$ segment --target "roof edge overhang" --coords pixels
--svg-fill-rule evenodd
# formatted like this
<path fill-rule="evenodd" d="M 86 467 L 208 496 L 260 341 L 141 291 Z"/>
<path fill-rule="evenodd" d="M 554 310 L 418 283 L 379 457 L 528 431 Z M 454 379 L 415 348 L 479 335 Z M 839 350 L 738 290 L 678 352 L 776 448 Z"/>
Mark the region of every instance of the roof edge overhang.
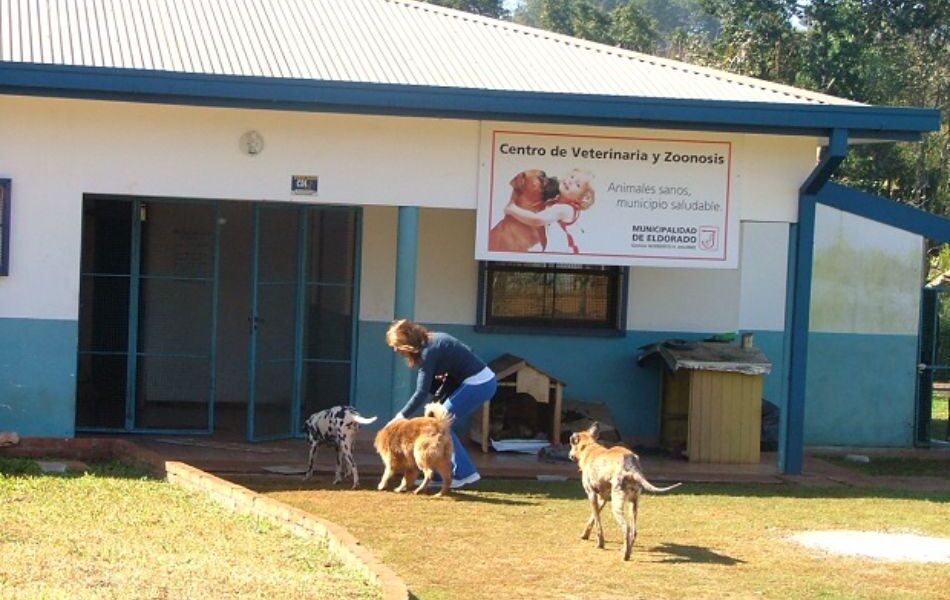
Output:
<path fill-rule="evenodd" d="M 831 129 L 847 129 L 852 139 L 911 141 L 940 128 L 940 114 L 938 109 L 853 105 L 745 102 L 529 92 L 389 84 L 198 74 L 130 69 L 0 62 L 0 93 L 6 94 L 224 107 L 464 119 L 659 128 L 811 136 L 826 136 Z"/>

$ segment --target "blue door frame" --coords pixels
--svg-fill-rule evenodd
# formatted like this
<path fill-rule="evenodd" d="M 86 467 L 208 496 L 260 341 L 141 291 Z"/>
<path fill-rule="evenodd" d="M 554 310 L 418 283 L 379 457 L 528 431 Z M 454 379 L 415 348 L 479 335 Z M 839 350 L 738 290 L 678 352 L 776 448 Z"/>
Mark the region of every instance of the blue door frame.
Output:
<path fill-rule="evenodd" d="M 946 305 L 950 303 L 950 288 L 923 288 L 922 293 L 920 327 L 920 341 L 919 356 L 915 443 L 921 446 L 928 447 L 934 444 L 950 444 L 950 431 L 946 432 L 943 440 L 936 436 L 932 429 L 933 413 L 933 399 L 935 390 L 941 392 L 936 386 L 942 384 L 945 394 L 946 384 L 950 383 L 950 336 L 945 335 L 949 331 L 942 320 Z"/>
<path fill-rule="evenodd" d="M 250 317 L 247 434 L 248 441 L 265 441 L 293 437 L 299 429 L 304 311 L 304 281 L 307 264 L 307 223 L 309 212 L 301 207 L 257 204 L 254 208 L 253 231 L 253 252 L 251 282 L 251 313 Z M 264 219 L 276 214 L 276 210 L 293 217 L 295 246 L 291 278 L 281 278 L 262 269 L 261 254 L 267 251 L 268 240 L 263 240 Z M 261 318 L 264 292 L 285 289 L 284 299 L 292 298 L 293 330 L 292 336 L 282 336 L 289 344 L 283 347 L 285 354 L 279 354 L 262 355 L 260 344 L 262 322 L 265 329 L 270 325 Z M 277 421 L 284 421 L 284 426 L 271 427 L 269 432 L 264 433 L 257 420 L 264 417 L 258 409 L 259 390 L 257 386 L 261 370 L 273 367 L 280 369 L 281 365 L 291 367 L 290 394 L 283 414 Z"/>
<path fill-rule="evenodd" d="M 302 409 L 307 388 L 307 370 L 325 367 L 345 367 L 348 371 L 348 397 L 345 402 L 352 405 L 356 387 L 356 372 L 355 365 L 359 302 L 358 290 L 361 240 L 361 211 L 349 207 L 299 206 L 259 204 L 255 207 L 253 248 L 251 334 L 249 344 L 249 381 L 247 435 L 248 441 L 262 441 L 302 436 L 301 425 Z M 344 289 L 349 292 L 350 302 L 346 308 L 352 317 L 349 335 L 349 351 L 347 356 L 312 356 L 305 344 L 305 337 L 315 329 L 307 310 L 309 295 L 316 289 Z M 311 238 L 311 224 L 318 218 L 324 218 L 335 212 L 347 212 L 352 214 L 352 268 L 340 282 L 322 275 L 311 276 L 310 260 L 314 247 L 320 240 Z M 273 211 L 293 211 L 296 216 L 296 257 L 293 281 L 268 278 L 261 268 L 261 252 L 266 250 L 266 242 L 261 236 L 265 218 Z M 293 299 L 293 331 L 292 348 L 287 356 L 261 356 L 259 329 L 268 325 L 261 317 L 261 292 L 269 286 L 291 286 Z M 286 426 L 262 434 L 260 425 L 263 419 L 258 402 L 260 366 L 291 363 L 289 403 L 280 418 Z M 322 237 L 315 233 L 314 238 Z"/>
<path fill-rule="evenodd" d="M 124 356 L 126 363 L 124 427 L 77 427 L 77 431 L 118 433 L 167 434 L 211 434 L 214 421 L 214 401 L 216 386 L 215 372 L 218 317 L 219 245 L 220 241 L 219 206 L 217 202 L 188 199 L 162 198 L 132 198 L 128 200 L 131 215 L 130 258 L 128 269 L 128 315 L 126 348 L 123 352 L 80 351 L 79 355 L 86 354 Z M 162 281 L 203 283 L 211 285 L 208 330 L 208 351 L 204 353 L 167 351 L 147 351 L 141 347 L 141 324 L 142 290 L 145 283 Z M 210 272 L 203 275 L 182 276 L 166 273 L 147 273 L 143 271 L 142 258 L 143 231 L 142 224 L 147 218 L 150 206 L 167 206 L 171 204 L 208 207 L 212 209 L 212 259 Z M 136 406 L 139 389 L 140 362 L 150 359 L 192 361 L 207 361 L 208 376 L 204 399 L 207 406 L 207 426 L 199 428 L 160 428 L 136 425 L 138 416 Z M 127 277 L 122 274 L 102 273 L 82 273 L 81 276 Z"/>

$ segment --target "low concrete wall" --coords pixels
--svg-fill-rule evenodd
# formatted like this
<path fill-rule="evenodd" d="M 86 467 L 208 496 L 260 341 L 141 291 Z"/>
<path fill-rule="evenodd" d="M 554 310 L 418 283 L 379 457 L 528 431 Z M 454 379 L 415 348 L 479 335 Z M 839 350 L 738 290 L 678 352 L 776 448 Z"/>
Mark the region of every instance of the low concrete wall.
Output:
<path fill-rule="evenodd" d="M 308 513 L 209 474 L 184 463 L 170 461 L 165 463 L 166 476 L 168 481 L 184 488 L 202 492 L 218 503 L 237 512 L 254 514 L 277 522 L 298 535 L 323 540 L 334 554 L 338 555 L 348 564 L 363 571 L 382 587 L 384 600 L 407 600 L 409 596 L 406 585 L 397 575 L 359 544 L 358 540 L 342 527 Z"/>

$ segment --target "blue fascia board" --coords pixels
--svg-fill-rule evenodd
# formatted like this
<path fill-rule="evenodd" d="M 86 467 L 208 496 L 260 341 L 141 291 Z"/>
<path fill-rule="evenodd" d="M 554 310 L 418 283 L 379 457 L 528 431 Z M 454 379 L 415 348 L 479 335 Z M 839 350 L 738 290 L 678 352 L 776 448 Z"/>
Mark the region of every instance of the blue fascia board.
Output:
<path fill-rule="evenodd" d="M 817 194 L 817 200 L 822 204 L 910 232 L 924 237 L 936 243 L 950 243 L 950 219 L 904 204 L 828 181 Z"/>
<path fill-rule="evenodd" d="M 853 138 L 892 140 L 917 140 L 922 133 L 939 129 L 941 116 L 937 109 L 851 105 L 789 104 L 526 92 L 388 84 L 217 75 L 26 63 L 0 63 L 0 93 L 142 102 L 330 112 L 625 126 L 652 126 L 683 129 L 750 132 L 821 136 L 836 128 L 847 129 Z"/>

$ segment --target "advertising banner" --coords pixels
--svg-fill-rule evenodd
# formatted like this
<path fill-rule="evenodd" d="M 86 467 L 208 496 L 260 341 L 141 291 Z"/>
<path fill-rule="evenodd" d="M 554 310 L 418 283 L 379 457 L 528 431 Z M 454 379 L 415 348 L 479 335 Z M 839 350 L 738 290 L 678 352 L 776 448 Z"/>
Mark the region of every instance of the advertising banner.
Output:
<path fill-rule="evenodd" d="M 476 258 L 480 260 L 545 263 L 732 268 L 737 267 L 737 212 L 731 201 L 732 142 L 725 141 L 684 138 L 617 137 L 509 130 L 490 131 L 490 156 L 483 162 L 480 177 L 476 235 Z"/>

